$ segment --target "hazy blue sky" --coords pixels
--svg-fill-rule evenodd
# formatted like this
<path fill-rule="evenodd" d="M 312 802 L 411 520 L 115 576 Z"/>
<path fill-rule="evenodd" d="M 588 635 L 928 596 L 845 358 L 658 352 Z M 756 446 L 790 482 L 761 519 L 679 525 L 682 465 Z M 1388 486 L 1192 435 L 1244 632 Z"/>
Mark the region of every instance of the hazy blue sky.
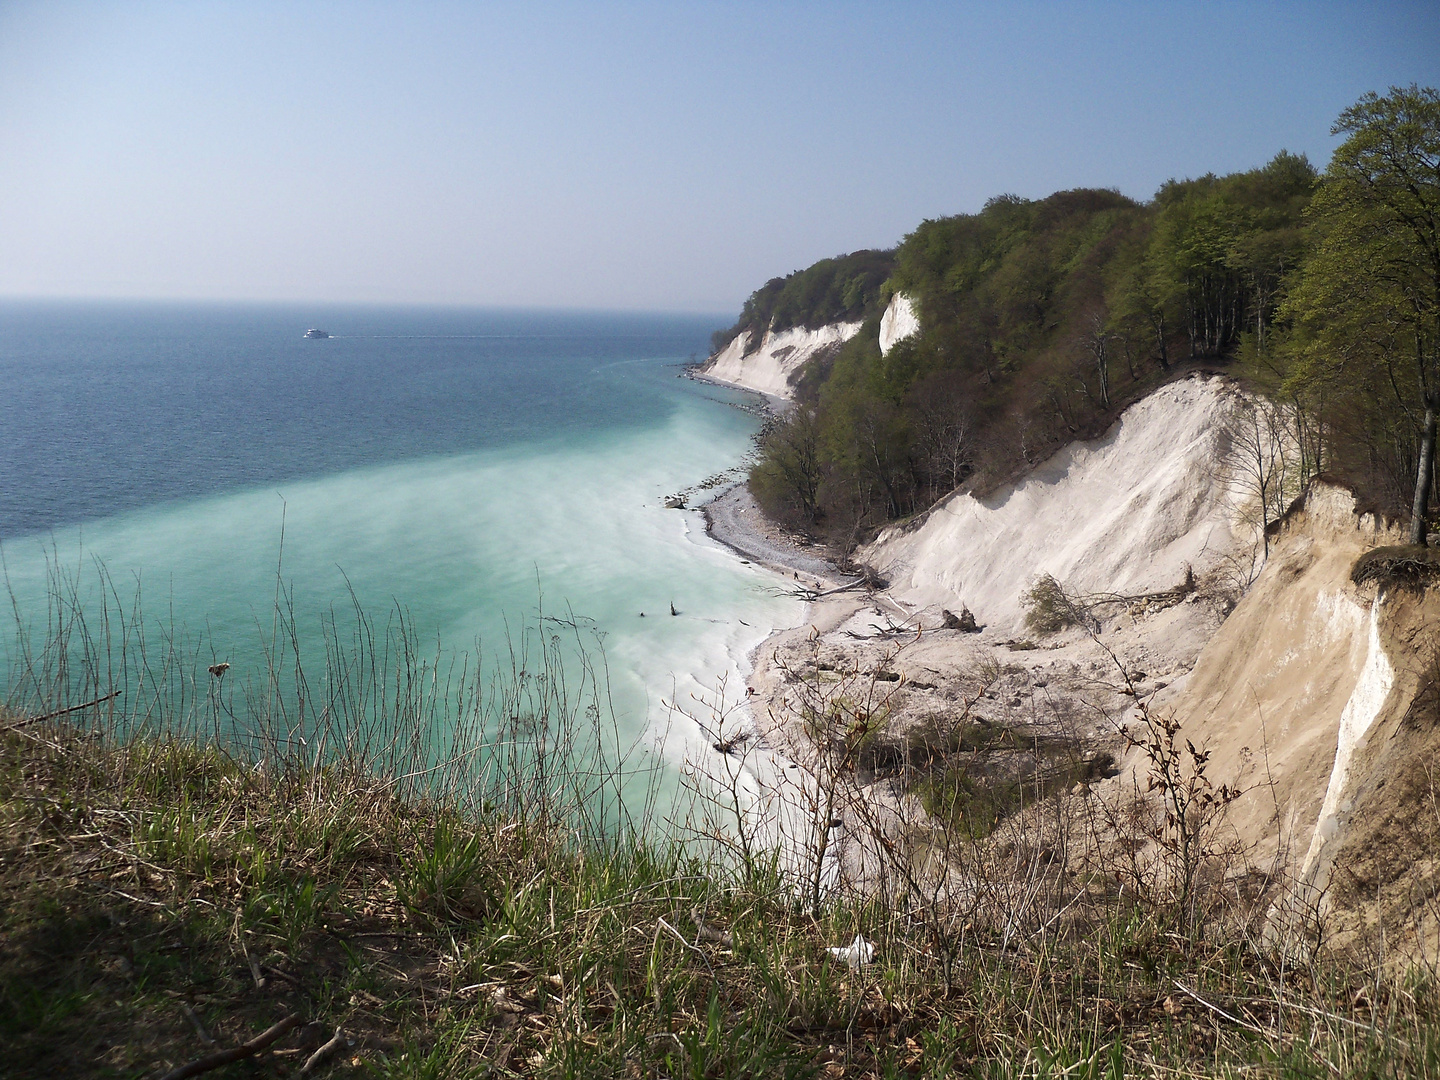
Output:
<path fill-rule="evenodd" d="M 1254 167 L 1283 147 L 1328 161 L 1333 117 L 1365 91 L 1399 83 L 1440 84 L 1440 3 L 576 3 L 0 3 L 0 294 L 420 302 L 731 311 L 762 281 L 848 249 L 892 245 L 924 218 L 978 209 L 994 193 L 1038 196 L 1072 186 L 1111 186 L 1145 199 L 1167 178 Z"/>

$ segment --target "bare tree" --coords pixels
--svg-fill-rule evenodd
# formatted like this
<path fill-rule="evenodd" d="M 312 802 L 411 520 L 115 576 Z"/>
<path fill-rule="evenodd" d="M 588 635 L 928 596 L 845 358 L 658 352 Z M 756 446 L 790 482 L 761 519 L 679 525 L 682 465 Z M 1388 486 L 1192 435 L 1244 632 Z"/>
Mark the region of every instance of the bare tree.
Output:
<path fill-rule="evenodd" d="M 1293 409 L 1261 399 L 1247 398 L 1234 412 L 1225 432 L 1229 445 L 1224 456 L 1223 477 L 1241 501 L 1240 511 L 1259 532 L 1258 545 L 1268 559 L 1270 527 L 1283 516 L 1288 506 L 1301 492 L 1308 477 L 1302 463 L 1302 444 Z"/>
<path fill-rule="evenodd" d="M 1113 336 L 1108 329 L 1104 312 L 1096 310 L 1088 316 L 1086 333 L 1077 342 L 1096 371 L 1098 394 L 1089 395 L 1097 399 L 1102 409 L 1107 410 L 1111 407 L 1109 373 L 1111 347 Z"/>
<path fill-rule="evenodd" d="M 962 387 L 954 383 L 927 380 L 914 395 L 915 440 L 925 474 L 929 482 L 932 501 L 956 489 L 972 469 L 974 458 L 974 422 L 969 400 Z"/>

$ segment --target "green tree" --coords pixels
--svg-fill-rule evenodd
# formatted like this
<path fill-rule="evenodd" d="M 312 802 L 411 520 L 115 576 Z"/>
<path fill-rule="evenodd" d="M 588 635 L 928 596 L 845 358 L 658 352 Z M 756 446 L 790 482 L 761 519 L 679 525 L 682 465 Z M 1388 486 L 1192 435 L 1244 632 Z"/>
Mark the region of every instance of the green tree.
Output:
<path fill-rule="evenodd" d="M 1434 472 L 1437 413 L 1440 409 L 1440 92 L 1415 86 L 1393 89 L 1384 98 L 1372 92 L 1341 114 L 1331 133 L 1348 135 L 1324 174 L 1308 212 L 1314 247 L 1285 309 L 1308 332 L 1307 347 L 1290 380 L 1293 385 L 1372 381 L 1378 369 L 1388 383 L 1418 442 L 1410 540 L 1424 545 Z"/>
<path fill-rule="evenodd" d="M 852 385 L 826 395 L 827 419 L 824 435 L 828 459 L 851 486 L 859 485 L 884 497 L 884 519 L 894 519 L 911 511 L 910 484 L 909 436 L 901 410 L 885 399 L 866 392 L 864 386 Z"/>
<path fill-rule="evenodd" d="M 1166 184 L 1156 196 L 1160 206 L 1151 260 L 1152 288 L 1168 304 L 1177 310 L 1188 332 L 1191 357 L 1219 357 L 1230 349 L 1241 329 L 1244 290 L 1241 276 L 1234 268 L 1229 255 L 1244 227 L 1244 212 L 1222 190 L 1221 181 L 1212 175 L 1191 182 Z"/>
<path fill-rule="evenodd" d="M 1231 198 L 1242 205 L 1241 227 L 1233 237 L 1225 259 L 1230 268 L 1240 273 L 1247 285 L 1254 350 L 1262 355 L 1266 352 L 1268 331 L 1275 312 L 1276 300 L 1286 275 L 1298 266 L 1304 254 L 1303 212 L 1313 196 L 1318 174 L 1305 156 L 1282 151 L 1263 168 L 1225 179 Z"/>
<path fill-rule="evenodd" d="M 836 321 L 859 321 L 871 315 L 878 317 L 889 297 L 882 288 L 894 269 L 894 252 L 865 250 L 818 261 L 809 268 L 769 281 L 748 298 L 738 321 L 726 330 L 716 331 L 712 338 L 712 350 L 717 353 L 744 331 L 751 334 L 746 351 L 753 352 L 760 348 L 767 331 L 780 332 L 800 325 L 811 330 Z"/>
<path fill-rule="evenodd" d="M 777 512 L 787 507 L 798 512 L 805 525 L 814 525 L 819 515 L 819 490 L 824 477 L 815 412 L 810 406 L 799 406 L 772 425 L 761 440 L 759 462 L 749 475 L 752 491 L 765 507 L 778 516 L 786 516 Z"/>
<path fill-rule="evenodd" d="M 1118 267 L 1118 278 L 1111 290 L 1114 299 L 1112 316 L 1117 334 L 1136 343 L 1149 342 L 1153 357 L 1165 372 L 1170 369 L 1166 307 L 1159 288 L 1141 258 L 1133 256 Z"/>

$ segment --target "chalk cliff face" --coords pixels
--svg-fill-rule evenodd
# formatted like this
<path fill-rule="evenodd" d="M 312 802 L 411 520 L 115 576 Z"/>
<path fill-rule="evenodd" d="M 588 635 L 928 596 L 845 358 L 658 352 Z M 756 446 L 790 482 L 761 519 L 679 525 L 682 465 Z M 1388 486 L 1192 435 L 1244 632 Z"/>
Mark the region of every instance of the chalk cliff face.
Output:
<path fill-rule="evenodd" d="M 792 383 L 803 365 L 826 350 L 835 348 L 854 337 L 863 323 L 831 323 L 814 330 L 797 327 L 778 332 L 767 332 L 758 347 L 752 348 L 750 331 L 743 331 L 701 369 L 705 375 L 718 381 L 786 399 L 792 396 Z"/>
<path fill-rule="evenodd" d="M 1241 398 L 1224 380 L 1195 378 L 1166 386 L 1128 409 L 1104 438 L 1067 447 L 1014 484 L 984 498 L 958 492 L 936 506 L 918 527 L 903 525 L 884 529 L 863 556 L 891 582 L 891 592 L 914 606 L 970 607 L 979 621 L 1009 634 L 1024 631 L 1022 597 L 1038 576 L 1047 573 L 1081 592 L 1139 593 L 1172 587 L 1184 577 L 1187 563 L 1198 576 L 1238 551 L 1245 538 L 1235 530 L 1233 499 L 1216 463 L 1225 456 L 1225 424 Z"/>
<path fill-rule="evenodd" d="M 833 322 L 813 330 L 797 327 L 777 332 L 769 331 L 756 346 L 749 331 L 742 331 L 704 365 L 701 373 L 718 381 L 785 399 L 792 397 L 793 386 L 804 364 L 852 339 L 860 330 L 863 322 Z M 882 317 L 879 337 L 882 354 L 888 353 L 895 343 L 918 332 L 920 328 L 918 313 L 909 297 L 896 293 Z"/>
<path fill-rule="evenodd" d="M 1440 948 L 1440 584 L 1400 585 L 1380 589 L 1373 603 L 1366 662 L 1340 721 L 1337 756 L 1317 825 L 1302 871 L 1297 898 L 1320 907 L 1338 944 L 1374 935 L 1375 927 L 1385 927 L 1391 959 L 1417 955 L 1434 958 Z"/>
<path fill-rule="evenodd" d="M 1317 911 L 1340 943 L 1382 924 L 1397 957 L 1440 944 L 1440 583 L 1356 586 L 1350 576 L 1358 558 L 1378 546 L 1404 543 L 1400 530 L 1357 512 L 1355 496 L 1341 488 L 1316 482 L 1271 538 L 1268 558 L 1259 565 L 1258 537 L 1228 476 L 1227 421 L 1247 400 L 1224 379 L 1196 377 L 1161 389 L 1127 410 L 1104 439 L 1071 445 L 1018 482 L 984 499 L 954 494 L 918 522 L 885 529 L 860 556 L 891 581 L 889 595 L 930 626 L 941 609 L 968 606 L 988 632 L 975 639 L 974 648 L 1006 635 L 1029 638 L 1022 596 L 1046 572 L 1080 594 L 1134 596 L 1174 587 L 1190 566 L 1200 583 L 1199 601 L 1219 584 L 1252 581 L 1219 626 L 1175 621 L 1184 604 L 1153 616 L 1140 609 L 1107 621 L 1103 644 L 1124 662 L 1153 671 L 1156 653 L 1183 654 L 1186 635 L 1195 665 L 1149 699 L 1150 709 L 1179 719 L 1182 737 L 1209 751 L 1208 778 L 1244 792 L 1227 810 L 1226 828 L 1245 864 L 1286 883 L 1273 907 L 1268 931 L 1276 941 L 1311 933 Z M 1145 789 L 1148 763 L 1137 749 L 1125 761 L 1114 791 Z M 1073 633 L 1042 643 L 1059 659 L 1078 649 Z M 1046 650 L 1004 655 L 1010 664 L 1042 665 Z"/>
<path fill-rule="evenodd" d="M 882 355 L 887 355 L 896 343 L 920 331 L 920 321 L 912 299 L 901 293 L 896 292 L 882 317 L 879 334 L 879 344 Z"/>
<path fill-rule="evenodd" d="M 1266 567 L 1203 651 L 1183 691 L 1167 705 L 1183 723 L 1185 736 L 1212 749 L 1210 776 L 1246 791 L 1229 813 L 1240 835 L 1267 859 L 1277 856 L 1285 871 L 1296 874 L 1324 842 L 1317 831 L 1330 788 L 1342 788 L 1357 735 L 1367 728 L 1393 681 L 1387 660 L 1374 649 L 1377 616 L 1371 599 L 1349 582 L 1350 571 L 1357 557 L 1389 536 L 1373 519 L 1355 516 L 1353 495 L 1323 484 L 1311 490 L 1303 509 L 1291 517 L 1273 543 Z"/>

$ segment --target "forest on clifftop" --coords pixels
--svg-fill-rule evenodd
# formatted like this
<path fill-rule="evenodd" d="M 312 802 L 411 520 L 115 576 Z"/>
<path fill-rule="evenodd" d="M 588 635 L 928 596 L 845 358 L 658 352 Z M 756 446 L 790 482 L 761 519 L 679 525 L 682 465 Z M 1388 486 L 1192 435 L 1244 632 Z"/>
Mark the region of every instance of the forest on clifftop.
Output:
<path fill-rule="evenodd" d="M 748 298 L 736 323 L 726 330 L 716 331 L 712 338 L 712 350 L 717 352 L 742 333 L 750 332 L 750 349 L 758 347 L 767 330 L 778 333 L 796 327 L 814 329 L 832 323 L 855 322 L 880 313 L 889 294 L 884 287 L 895 268 L 895 252 L 864 250 L 822 260 L 803 270 L 796 271 L 782 278 L 773 278 Z"/>
<path fill-rule="evenodd" d="M 1429 419 L 1432 442 L 1440 363 L 1440 255 L 1433 246 L 1440 214 L 1440 94 L 1413 87 L 1365 97 L 1337 120 L 1334 131 L 1349 136 L 1323 175 L 1304 157 L 1281 151 L 1267 164 L 1244 172 L 1168 181 L 1145 203 L 1111 190 L 1075 189 L 1036 200 L 997 195 L 977 213 L 925 220 L 891 252 L 857 252 L 769 282 L 751 297 L 735 327 L 716 336 L 718 347 L 748 328 L 753 348 L 764 330 L 864 318 L 861 333 L 806 368 L 794 390 L 798 406 L 766 432 L 750 486 L 768 512 L 789 524 L 848 545 L 883 523 L 917 513 L 960 486 L 989 491 L 1042 461 L 1067 442 L 1101 435 L 1124 408 L 1157 386 L 1196 369 L 1227 370 L 1281 405 L 1303 474 L 1332 476 L 1358 491 L 1367 505 L 1402 519 L 1410 512 Z M 882 354 L 877 341 L 881 312 L 895 292 L 911 298 L 922 329 Z"/>

